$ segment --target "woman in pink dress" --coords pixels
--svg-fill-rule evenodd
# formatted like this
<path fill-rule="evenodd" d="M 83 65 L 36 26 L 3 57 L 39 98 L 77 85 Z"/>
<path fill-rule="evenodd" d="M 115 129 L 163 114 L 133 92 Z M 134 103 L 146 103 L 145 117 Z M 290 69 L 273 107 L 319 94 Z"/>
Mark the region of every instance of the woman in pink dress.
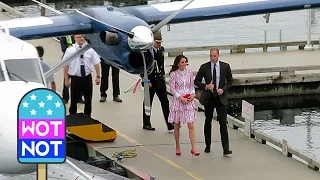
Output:
<path fill-rule="evenodd" d="M 175 59 L 172 68 L 169 73 L 170 75 L 169 83 L 171 92 L 173 97 L 170 103 L 170 107 L 169 122 L 175 124 L 174 131 L 174 135 L 176 143 L 176 155 L 179 156 L 181 155 L 181 151 L 179 139 L 180 139 L 180 130 L 181 124 L 187 123 L 189 131 L 189 136 L 191 143 L 191 154 L 197 156 L 201 154 L 196 150 L 195 142 L 195 138 L 194 123 L 196 119 L 195 110 L 195 105 L 194 101 L 195 95 L 194 80 L 192 70 L 186 69 L 188 61 L 187 57 L 182 55 L 178 55 Z"/>

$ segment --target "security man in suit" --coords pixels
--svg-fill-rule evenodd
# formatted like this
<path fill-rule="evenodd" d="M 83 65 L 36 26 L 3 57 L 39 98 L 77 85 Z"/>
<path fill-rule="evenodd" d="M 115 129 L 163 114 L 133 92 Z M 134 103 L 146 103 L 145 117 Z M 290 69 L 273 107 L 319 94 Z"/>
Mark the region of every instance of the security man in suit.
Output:
<path fill-rule="evenodd" d="M 111 74 L 112 76 L 113 96 L 113 101 L 118 102 L 122 102 L 122 99 L 119 97 L 120 93 L 119 77 L 120 71 L 119 69 L 111 65 L 106 63 L 103 58 L 100 57 L 101 61 L 101 65 L 102 75 L 100 87 L 100 93 L 101 99 L 100 97 L 100 102 L 105 102 L 107 97 L 106 91 L 108 90 L 109 84 L 109 74 L 111 68 L 112 72 Z"/>
<path fill-rule="evenodd" d="M 232 152 L 229 148 L 229 141 L 227 125 L 227 93 L 233 82 L 233 79 L 230 66 L 228 63 L 223 62 L 219 60 L 219 50 L 216 48 L 212 48 L 210 51 L 210 61 L 204 64 L 202 64 L 195 78 L 194 83 L 199 89 L 203 90 L 200 99 L 200 104 L 204 105 L 205 111 L 205 120 L 204 129 L 205 143 L 206 145 L 205 150 L 206 154 L 210 152 L 211 140 L 212 120 L 213 116 L 214 108 L 216 108 L 217 114 L 217 119 L 220 125 L 220 129 L 221 141 L 223 149 L 223 154 L 226 155 L 232 154 Z M 205 84 L 201 82 L 204 77 Z"/>
<path fill-rule="evenodd" d="M 154 52 L 155 66 L 152 72 L 148 75 L 148 79 L 150 80 L 150 83 L 146 84 L 149 86 L 150 100 L 150 104 L 152 107 L 153 98 L 156 93 L 161 103 L 161 105 L 166 125 L 168 130 L 173 130 L 174 126 L 170 123 L 168 123 L 169 111 L 169 102 L 166 89 L 165 75 L 164 62 L 164 48 L 165 47 L 161 46 L 162 41 L 162 38 L 161 31 L 155 32 L 154 35 L 153 50 Z M 144 101 L 143 103 L 143 129 L 154 131 L 155 129 L 151 124 L 150 120 L 150 116 L 146 115 L 144 107 Z M 140 74 L 140 75 L 143 80 L 143 74 Z M 141 84 L 144 86 L 144 83 Z"/>
<path fill-rule="evenodd" d="M 60 37 L 59 39 L 61 47 L 61 49 L 63 53 L 64 54 L 67 48 L 71 47 L 75 42 L 75 41 L 72 37 L 72 36 L 68 35 L 70 36 Z M 64 103 L 67 103 L 69 100 L 69 88 L 65 86 L 65 82 L 63 82 L 63 89 L 62 96 Z M 84 103 L 84 100 L 82 98 L 83 94 L 82 92 L 79 100 L 79 103 Z"/>
<path fill-rule="evenodd" d="M 98 85 L 100 84 L 100 59 L 97 53 L 91 48 L 85 52 L 76 59 L 74 60 L 64 67 L 64 78 L 66 87 L 70 87 L 69 75 L 71 78 L 71 104 L 69 110 L 70 115 L 77 113 L 77 102 L 81 96 L 81 92 L 83 92 L 85 102 L 84 113 L 91 117 L 92 107 L 92 100 L 93 88 L 92 77 L 91 73 L 95 70 L 96 71 L 95 84 Z M 68 48 L 65 53 L 63 59 L 64 59 L 79 50 L 87 43 L 83 35 L 74 35 L 75 42 L 76 42 L 73 46 Z"/>

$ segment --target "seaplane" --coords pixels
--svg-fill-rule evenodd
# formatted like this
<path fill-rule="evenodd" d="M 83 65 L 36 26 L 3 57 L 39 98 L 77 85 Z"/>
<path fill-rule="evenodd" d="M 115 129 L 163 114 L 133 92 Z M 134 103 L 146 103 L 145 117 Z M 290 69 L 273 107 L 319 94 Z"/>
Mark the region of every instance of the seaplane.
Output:
<path fill-rule="evenodd" d="M 154 66 L 153 43 L 153 34 L 161 29 L 165 25 L 235 17 L 262 14 L 266 14 L 269 18 L 271 13 L 316 8 L 320 7 L 320 0 L 196 0 L 171 2 L 158 4 L 123 7 L 119 8 L 111 6 L 90 7 L 79 10 L 73 10 L 69 13 L 63 13 L 40 2 L 31 0 L 40 6 L 56 13 L 57 15 L 45 17 L 19 18 L 0 22 L 0 39 L 1 43 L 0 64 L 0 105 L 2 113 L 0 115 L 0 140 L 2 144 L 0 151 L 0 179 L 17 179 L 32 176 L 35 172 L 36 165 L 28 164 L 19 164 L 16 153 L 17 147 L 17 133 L 16 128 L 17 124 L 16 109 L 22 96 L 29 91 L 36 88 L 46 87 L 45 79 L 59 70 L 90 48 L 94 49 L 107 63 L 133 74 L 141 74 L 145 83 L 149 82 L 147 77 L 148 71 Z M 51 70 L 44 74 L 40 67 L 40 60 L 34 47 L 23 40 L 72 35 L 75 34 L 85 34 L 90 41 L 87 45 L 57 65 L 53 66 Z M 97 176 L 91 177 L 83 175 L 79 177 L 64 164 L 50 165 L 52 171 L 59 169 L 59 175 L 48 174 L 48 179 L 107 179 Z M 146 112 L 150 114 L 151 110 L 150 106 L 149 89 L 144 85 L 144 99 Z M 69 174 L 60 177 L 61 173 Z"/>

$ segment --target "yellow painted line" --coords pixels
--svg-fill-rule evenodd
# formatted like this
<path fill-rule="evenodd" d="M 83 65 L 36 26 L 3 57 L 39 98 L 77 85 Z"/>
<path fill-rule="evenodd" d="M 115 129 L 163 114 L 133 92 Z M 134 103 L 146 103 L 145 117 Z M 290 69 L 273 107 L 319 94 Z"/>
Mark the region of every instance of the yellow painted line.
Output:
<path fill-rule="evenodd" d="M 135 140 L 126 135 L 115 129 L 114 129 L 117 133 L 118 135 L 126 140 L 139 146 L 152 155 L 156 157 L 170 165 L 175 168 L 178 169 L 182 170 L 182 171 L 191 177 L 196 180 L 202 180 L 202 179 L 198 177 L 198 176 L 191 172 L 187 170 L 183 167 L 176 163 L 161 155 L 155 152 L 148 148 L 141 146 L 143 145 L 139 143 Z M 69 108 L 71 106 L 68 103 L 64 105 Z M 79 113 L 83 112 L 81 110 L 77 109 L 77 112 Z"/>

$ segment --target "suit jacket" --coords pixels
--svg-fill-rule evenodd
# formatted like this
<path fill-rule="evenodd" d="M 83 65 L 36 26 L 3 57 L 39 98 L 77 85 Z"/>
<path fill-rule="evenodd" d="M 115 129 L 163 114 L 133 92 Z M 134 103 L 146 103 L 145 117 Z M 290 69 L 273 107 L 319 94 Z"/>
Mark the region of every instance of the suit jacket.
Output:
<path fill-rule="evenodd" d="M 154 49 L 154 59 L 157 63 L 155 64 L 158 66 L 155 66 L 152 72 L 148 75 L 148 79 L 150 80 L 151 84 L 155 85 L 158 88 L 166 88 L 165 77 L 164 59 L 164 47 L 161 46 L 157 53 Z M 140 74 L 141 78 L 143 78 L 144 74 Z M 143 81 L 142 84 L 143 86 Z"/>
<path fill-rule="evenodd" d="M 203 90 L 203 91 L 200 98 L 200 102 L 202 105 L 206 105 L 210 102 L 211 98 L 211 93 L 213 93 L 209 90 L 205 90 L 206 83 L 207 84 L 211 84 L 209 83 L 213 80 L 212 79 L 211 61 L 208 62 L 204 64 L 202 64 L 195 78 L 194 83 L 199 89 Z M 233 80 L 231 69 L 229 64 L 221 61 L 219 61 L 220 71 L 220 75 L 219 88 L 223 89 L 224 93 L 218 97 L 223 105 L 227 105 L 227 101 L 228 101 L 227 97 L 227 93 L 230 87 L 232 86 Z M 205 84 L 201 82 L 204 77 L 205 81 Z"/>

